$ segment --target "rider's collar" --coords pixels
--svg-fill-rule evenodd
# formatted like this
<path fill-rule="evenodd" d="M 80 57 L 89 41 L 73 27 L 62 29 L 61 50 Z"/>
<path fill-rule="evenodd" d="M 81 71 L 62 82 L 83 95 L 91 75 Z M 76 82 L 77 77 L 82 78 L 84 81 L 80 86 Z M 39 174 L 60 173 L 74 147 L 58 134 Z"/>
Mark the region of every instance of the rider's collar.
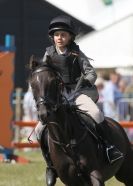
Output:
<path fill-rule="evenodd" d="M 66 55 L 67 53 L 67 48 L 65 48 L 63 52 L 57 47 L 56 46 L 56 50 L 59 55 Z"/>

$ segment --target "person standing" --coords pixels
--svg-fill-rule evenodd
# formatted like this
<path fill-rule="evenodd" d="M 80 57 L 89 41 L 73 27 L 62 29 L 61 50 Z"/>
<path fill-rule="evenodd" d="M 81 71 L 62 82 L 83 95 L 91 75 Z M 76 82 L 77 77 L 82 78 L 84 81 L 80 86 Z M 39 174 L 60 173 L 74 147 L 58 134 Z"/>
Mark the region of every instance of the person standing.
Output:
<path fill-rule="evenodd" d="M 116 120 L 118 120 L 118 114 L 117 105 L 120 98 L 122 98 L 122 94 L 119 89 L 118 84 L 120 79 L 120 75 L 119 74 L 115 72 L 111 72 L 109 76 L 109 81 L 106 81 L 104 84 L 104 88 L 102 94 L 103 92 L 103 107 L 104 115 L 108 117 L 110 117 Z"/>

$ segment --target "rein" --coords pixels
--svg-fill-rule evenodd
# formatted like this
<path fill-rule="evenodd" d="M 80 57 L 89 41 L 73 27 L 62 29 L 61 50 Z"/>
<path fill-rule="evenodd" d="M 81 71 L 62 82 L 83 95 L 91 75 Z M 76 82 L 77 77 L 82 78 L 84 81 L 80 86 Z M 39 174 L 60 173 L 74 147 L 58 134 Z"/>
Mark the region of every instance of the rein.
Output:
<path fill-rule="evenodd" d="M 65 150 L 69 147 L 75 147 L 80 144 L 84 139 L 85 141 L 85 139 L 87 135 L 88 131 L 86 130 L 83 135 L 78 141 L 72 140 L 70 140 L 70 143 L 65 144 L 67 143 L 63 143 L 59 141 L 54 139 L 49 135 L 49 137 L 53 143 L 57 144 L 57 145 L 61 146 L 62 149 L 66 152 L 68 152 Z M 62 130 L 59 126 L 59 124 L 55 122 L 49 122 L 48 125 L 50 124 L 55 125 Z M 63 131 L 62 132 L 63 134 Z"/>

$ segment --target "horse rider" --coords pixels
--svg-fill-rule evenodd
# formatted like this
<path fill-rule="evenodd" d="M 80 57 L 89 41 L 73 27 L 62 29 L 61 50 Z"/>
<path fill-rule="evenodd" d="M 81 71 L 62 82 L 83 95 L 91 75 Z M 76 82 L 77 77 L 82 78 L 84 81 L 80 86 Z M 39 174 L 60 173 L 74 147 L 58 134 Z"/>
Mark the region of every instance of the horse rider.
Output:
<path fill-rule="evenodd" d="M 63 15 L 54 18 L 50 23 L 48 30 L 49 36 L 52 42 L 52 46 L 46 48 L 46 51 L 44 57 L 44 62 L 47 55 L 48 56 L 55 60 L 57 59 L 59 62 L 58 64 L 62 70 L 62 78 L 65 84 L 69 86 L 71 93 L 75 90 L 76 84 L 80 82 L 80 86 L 82 87 L 82 91 L 79 90 L 79 94 L 75 99 L 75 103 L 79 109 L 86 112 L 95 121 L 96 125 L 95 125 L 98 135 L 101 136 L 104 141 L 108 142 L 108 146 L 110 147 L 109 156 L 110 157 L 109 161 L 110 163 L 114 162 L 123 157 L 122 153 L 113 145 L 110 144 L 110 135 L 108 135 L 110 130 L 104 118 L 103 114 L 95 102 L 89 94 L 88 89 L 93 89 L 95 81 L 96 81 L 97 77 L 96 73 L 94 69 L 90 63 L 90 59 L 81 51 L 79 47 L 74 41 L 77 34 L 76 30 L 71 18 L 67 16 Z M 56 181 L 56 172 L 52 166 L 52 164 L 49 153 L 48 148 L 42 148 L 42 153 L 45 159 L 47 164 L 46 175 L 46 181 L 48 186 L 54 185 Z M 46 126 L 39 121 L 35 129 L 36 135 L 39 142 L 41 143 L 41 138 L 42 132 Z M 82 81 L 80 79 L 82 73 L 83 75 Z"/>

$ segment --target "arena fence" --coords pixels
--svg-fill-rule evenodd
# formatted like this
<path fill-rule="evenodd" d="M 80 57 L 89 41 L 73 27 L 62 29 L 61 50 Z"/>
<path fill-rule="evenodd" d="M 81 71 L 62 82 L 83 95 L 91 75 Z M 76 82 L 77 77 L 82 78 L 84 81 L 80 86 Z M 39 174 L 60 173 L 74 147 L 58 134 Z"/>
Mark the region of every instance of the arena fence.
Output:
<path fill-rule="evenodd" d="M 12 142 L 12 146 L 15 148 L 35 148 L 39 147 L 39 143 L 38 142 L 34 142 L 34 141 L 31 143 L 28 142 L 28 140 L 27 138 L 27 142 L 23 142 L 19 141 L 18 135 L 16 139 L 16 137 L 14 137 L 15 141 Z M 22 127 L 33 127 L 34 128 L 36 126 L 37 122 L 33 121 L 14 121 L 13 123 L 14 127 L 16 127 L 20 129 L 20 131 Z M 17 141 L 15 140 L 17 139 Z"/>
<path fill-rule="evenodd" d="M 12 143 L 15 148 L 23 148 L 27 147 L 30 148 L 34 148 L 39 147 L 39 144 L 36 142 L 31 143 L 25 142 L 20 142 L 20 137 L 19 139 L 20 131 L 23 127 L 32 127 L 34 128 L 37 122 L 33 121 L 21 121 L 22 117 L 22 113 L 23 113 L 22 109 L 23 99 L 24 94 L 21 88 L 17 88 L 14 94 L 13 103 L 15 110 L 14 108 L 15 113 L 14 120 L 16 120 L 12 123 L 14 123 L 14 140 Z M 121 99 L 120 99 L 117 106 L 118 116 L 118 120 L 122 126 L 124 128 L 128 131 L 129 128 L 133 128 L 133 98 L 123 98 Z"/>
<path fill-rule="evenodd" d="M 39 147 L 39 144 L 36 142 L 28 143 L 30 142 L 22 142 L 16 141 L 18 142 L 13 142 L 12 144 L 14 148 L 35 148 Z M 18 127 L 22 128 L 23 127 L 32 127 L 34 128 L 36 126 L 37 122 L 33 121 L 14 121 L 13 124 Z M 121 121 L 119 122 L 122 127 L 125 128 L 133 128 L 133 121 Z"/>

